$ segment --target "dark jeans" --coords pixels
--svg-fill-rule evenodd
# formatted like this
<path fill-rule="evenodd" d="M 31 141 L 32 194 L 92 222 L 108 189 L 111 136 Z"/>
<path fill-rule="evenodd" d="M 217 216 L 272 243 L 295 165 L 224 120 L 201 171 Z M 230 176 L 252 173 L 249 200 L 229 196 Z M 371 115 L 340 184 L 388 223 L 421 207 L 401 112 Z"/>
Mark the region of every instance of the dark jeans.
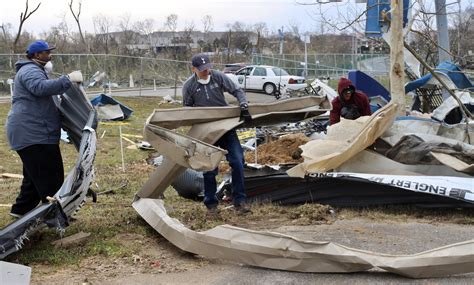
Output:
<path fill-rule="evenodd" d="M 18 214 L 25 214 L 36 207 L 41 200 L 45 204 L 47 201 L 46 196 L 52 197 L 60 188 L 64 180 L 64 175 L 63 164 L 61 155 L 59 145 L 55 144 L 45 144 L 43 145 L 33 145 L 17 151 L 23 163 L 23 179 L 20 192 L 11 211 Z"/>
<path fill-rule="evenodd" d="M 231 130 L 222 136 L 214 145 L 229 151 L 226 157 L 232 170 L 232 192 L 234 205 L 238 205 L 244 202 L 246 197 L 244 182 L 244 173 L 243 169 L 244 161 L 243 150 L 240 144 L 240 142 L 235 131 Z M 216 196 L 217 186 L 215 178 L 218 172 L 218 168 L 204 173 L 204 188 L 205 192 L 204 203 L 208 208 L 217 206 L 218 200 Z"/>

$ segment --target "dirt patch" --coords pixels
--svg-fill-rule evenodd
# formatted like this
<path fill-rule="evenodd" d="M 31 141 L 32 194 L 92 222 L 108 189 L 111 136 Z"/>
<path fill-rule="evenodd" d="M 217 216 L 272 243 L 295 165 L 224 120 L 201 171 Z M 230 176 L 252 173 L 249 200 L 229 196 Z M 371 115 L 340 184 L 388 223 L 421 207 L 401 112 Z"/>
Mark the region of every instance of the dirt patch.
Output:
<path fill-rule="evenodd" d="M 231 205 L 224 202 L 219 205 L 220 210 L 220 215 L 216 216 L 209 216 L 206 209 L 203 204 L 183 199 L 178 199 L 171 202 L 167 202 L 167 209 L 170 216 L 176 218 L 180 221 L 187 227 L 193 230 L 200 231 L 209 229 L 219 225 L 228 224 L 235 226 L 257 230 L 269 230 L 276 227 L 284 225 L 309 225 L 330 224 L 334 222 L 336 218 L 335 212 L 330 206 L 317 204 L 305 204 L 297 206 L 281 206 L 269 203 L 259 204 L 252 204 L 252 213 L 244 216 L 237 213 Z"/>
<path fill-rule="evenodd" d="M 296 134 L 291 134 L 280 137 L 278 140 L 260 145 L 257 149 L 257 162 L 260 164 L 279 164 L 298 163 L 303 162 L 303 158 L 301 156 L 301 151 L 299 148 L 299 146 L 306 144 L 310 139 L 300 132 Z M 248 163 L 255 163 L 255 152 L 245 152 L 245 161 Z"/>
<path fill-rule="evenodd" d="M 133 248 L 134 254 L 124 256 L 117 258 L 98 256 L 89 257 L 82 260 L 76 265 L 59 268 L 55 271 L 48 265 L 38 264 L 34 266 L 34 270 L 32 278 L 32 284 L 51 284 L 61 280 L 68 280 L 67 283 L 72 284 L 84 283 L 93 284 L 99 284 L 104 280 L 112 278 L 142 274 L 178 273 L 190 270 L 195 270 L 207 265 L 209 261 L 188 253 L 178 250 L 162 237 L 158 235 L 154 238 L 147 237 L 143 235 L 134 233 L 121 233 L 112 238 L 116 242 L 122 247 Z"/>

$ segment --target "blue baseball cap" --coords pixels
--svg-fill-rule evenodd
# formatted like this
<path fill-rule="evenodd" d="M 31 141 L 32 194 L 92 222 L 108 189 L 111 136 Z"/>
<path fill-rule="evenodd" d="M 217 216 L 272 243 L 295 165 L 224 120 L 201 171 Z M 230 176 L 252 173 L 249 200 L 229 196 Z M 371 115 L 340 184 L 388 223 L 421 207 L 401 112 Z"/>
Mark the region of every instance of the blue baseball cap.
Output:
<path fill-rule="evenodd" d="M 42 40 L 37 40 L 39 41 L 32 42 L 28 47 L 26 52 L 28 55 L 32 55 L 32 54 L 41 52 L 45 51 L 49 51 L 55 49 L 55 47 L 49 47 L 48 43 L 47 42 Z"/>
<path fill-rule="evenodd" d="M 192 66 L 196 68 L 200 71 L 204 71 L 204 70 L 212 68 L 212 65 L 208 56 L 204 54 L 197 54 L 192 57 Z"/>

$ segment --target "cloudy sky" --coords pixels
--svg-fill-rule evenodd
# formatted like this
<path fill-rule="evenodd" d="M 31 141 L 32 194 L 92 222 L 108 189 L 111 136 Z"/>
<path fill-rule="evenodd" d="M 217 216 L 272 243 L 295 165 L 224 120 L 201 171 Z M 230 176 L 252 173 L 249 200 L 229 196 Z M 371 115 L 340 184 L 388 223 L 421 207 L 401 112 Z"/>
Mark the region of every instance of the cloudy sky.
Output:
<path fill-rule="evenodd" d="M 178 15 L 178 29 L 182 29 L 187 23 L 193 22 L 196 29 L 202 30 L 202 19 L 204 15 L 212 15 L 214 22 L 214 31 L 224 30 L 227 24 L 239 21 L 249 24 L 260 22 L 266 22 L 270 31 L 275 31 L 282 26 L 298 25 L 301 32 L 319 30 L 320 25 L 315 19 L 316 8 L 312 6 L 303 6 L 296 3 L 315 2 L 310 0 L 126 0 L 82 0 L 81 22 L 84 29 L 89 32 L 93 32 L 92 18 L 99 13 L 111 17 L 116 24 L 121 16 L 129 12 L 132 21 L 143 20 L 151 17 L 155 22 L 155 28 L 159 29 L 163 27 L 166 16 L 173 13 Z M 59 23 L 65 15 L 68 25 L 75 30 L 76 28 L 69 10 L 68 4 L 70 0 L 29 0 L 29 6 L 31 10 L 41 1 L 40 9 L 29 18 L 23 29 L 37 33 L 48 30 L 51 26 Z M 2 0 L 0 11 L 0 23 L 11 23 L 15 30 L 18 26 L 19 16 L 24 9 L 26 0 Z M 79 0 L 74 0 L 76 6 Z"/>

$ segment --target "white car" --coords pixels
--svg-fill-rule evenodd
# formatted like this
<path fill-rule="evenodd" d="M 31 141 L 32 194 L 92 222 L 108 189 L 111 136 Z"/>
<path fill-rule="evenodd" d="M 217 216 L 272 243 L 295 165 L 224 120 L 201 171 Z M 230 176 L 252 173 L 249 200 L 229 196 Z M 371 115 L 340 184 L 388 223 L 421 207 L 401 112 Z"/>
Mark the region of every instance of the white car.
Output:
<path fill-rule="evenodd" d="M 226 74 L 230 79 L 243 89 L 247 89 L 264 91 L 265 93 L 270 95 L 274 93 L 277 89 L 280 86 L 290 90 L 298 90 L 306 87 L 305 77 L 289 75 L 286 71 L 278 67 L 259 65 L 251 65 L 243 68 L 232 74 Z"/>

